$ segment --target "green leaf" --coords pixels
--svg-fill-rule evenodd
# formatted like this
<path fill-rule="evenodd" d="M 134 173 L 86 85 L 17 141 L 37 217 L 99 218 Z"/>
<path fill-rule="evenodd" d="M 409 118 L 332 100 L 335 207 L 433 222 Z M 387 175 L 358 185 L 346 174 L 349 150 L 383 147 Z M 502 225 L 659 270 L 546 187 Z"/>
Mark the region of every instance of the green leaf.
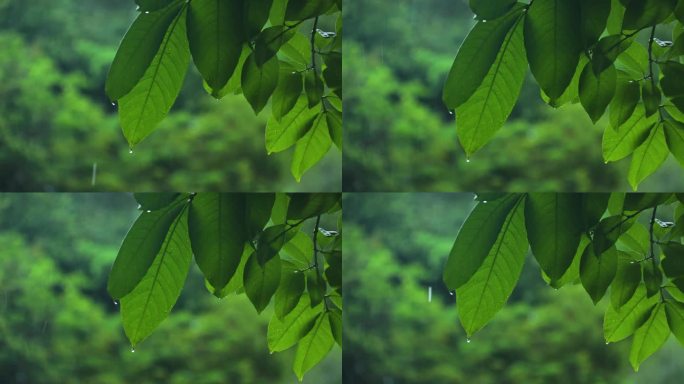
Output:
<path fill-rule="evenodd" d="M 610 193 L 582 193 L 580 197 L 582 208 L 581 207 L 582 223 L 582 231 L 584 231 L 593 228 L 600 220 L 603 215 L 606 211 L 610 197 Z"/>
<path fill-rule="evenodd" d="M 257 63 L 253 52 L 247 59 L 242 70 L 242 87 L 244 95 L 252 107 L 255 113 L 259 113 L 265 106 L 278 84 L 279 72 L 279 62 L 277 58 L 273 58 L 265 63 L 260 67 Z"/>
<path fill-rule="evenodd" d="M 530 193 L 527 198 L 525 206 L 525 222 L 528 237 L 532 252 L 542 269 L 549 277 L 553 281 L 560 279 L 571 264 L 580 241 L 582 226 L 582 199 L 580 194 L 548 193 Z"/>
<path fill-rule="evenodd" d="M 670 151 L 682 166 L 684 166 L 684 124 L 677 121 L 669 120 L 664 121 L 664 127 L 666 139 L 667 144 Z"/>
<path fill-rule="evenodd" d="M 307 335 L 299 341 L 293 365 L 293 369 L 299 380 L 302 381 L 304 374 L 319 363 L 328 353 L 332 348 L 335 342 L 332 332 L 328 311 L 319 315 L 313 327 Z"/>
<path fill-rule="evenodd" d="M 324 281 L 320 277 L 317 271 L 314 269 L 306 272 L 306 279 L 307 291 L 309 295 L 311 302 L 311 306 L 315 306 L 323 302 L 326 291 L 326 286 Z"/>
<path fill-rule="evenodd" d="M 673 11 L 676 4 L 676 0 L 629 0 L 626 4 L 626 9 L 622 25 L 622 29 L 627 30 L 638 30 L 646 27 L 655 25 L 660 23 L 667 19 Z"/>
<path fill-rule="evenodd" d="M 669 327 L 672 332 L 678 340 L 678 341 L 684 345 L 684 304 L 671 300 L 665 301 L 665 310 Z"/>
<path fill-rule="evenodd" d="M 121 311 L 124 330 L 133 347 L 150 335 L 154 330 L 168 315 L 179 297 L 189 270 L 192 257 L 188 235 L 187 220 L 187 211 L 184 210 L 174 221 L 169 230 L 162 245 L 151 266 L 135 289 L 121 299 Z"/>
<path fill-rule="evenodd" d="M 445 83 L 443 91 L 443 101 L 449 110 L 455 109 L 467 101 L 482 83 L 497 57 L 500 49 L 511 29 L 519 18 L 521 7 L 517 7 L 514 11 L 499 19 L 478 22 L 468 34 L 458 52 Z M 491 2 L 474 0 L 484 8 Z M 471 8 L 474 2 L 471 1 Z"/>
<path fill-rule="evenodd" d="M 287 115 L 295 106 L 300 98 L 303 88 L 303 81 L 301 73 L 281 73 L 279 79 L 278 85 L 274 92 L 272 100 L 272 114 L 276 121 L 280 122 L 283 116 Z"/>
<path fill-rule="evenodd" d="M 330 136 L 325 114 L 320 114 L 313 122 L 313 124 L 309 131 L 300 139 L 297 142 L 291 165 L 291 171 L 296 180 L 300 183 L 303 174 L 322 159 L 329 150 L 332 145 L 332 140 Z"/>
<path fill-rule="evenodd" d="M 647 253 L 650 242 L 648 230 L 640 223 L 636 223 L 618 238 L 617 247 L 620 251 L 625 246 L 627 252 L 631 250 L 641 255 Z"/>
<path fill-rule="evenodd" d="M 528 248 L 524 214 L 524 198 L 517 198 L 514 206 L 506 218 L 496 240 L 484 260 L 470 280 L 456 290 L 459 317 L 468 337 L 479 330 L 503 307 L 514 288 L 519 278 Z M 465 255 L 469 257 L 473 255 Z"/>
<path fill-rule="evenodd" d="M 148 69 L 156 56 L 171 24 L 177 17 L 180 6 L 180 1 L 174 1 L 173 5 L 169 6 L 158 12 L 141 13 L 133 23 L 125 35 L 118 49 L 106 79 L 105 90 L 107 95 L 111 101 L 117 101 L 130 92 L 141 79 Z"/>
<path fill-rule="evenodd" d="M 583 46 L 582 34 L 577 32 L 577 26 L 582 24 L 579 0 L 535 0 L 529 7 L 525 21 L 525 46 L 530 68 L 535 78 L 544 92 L 553 100 L 560 97 L 569 84 L 575 72 Z"/>
<path fill-rule="evenodd" d="M 278 352 L 286 350 L 293 346 L 312 329 L 322 306 L 310 307 L 310 300 L 307 294 L 304 294 L 294 309 L 280 320 L 276 315 L 272 317 L 268 325 L 267 340 L 270 352 Z"/>
<path fill-rule="evenodd" d="M 298 99 L 296 103 L 292 109 L 279 120 L 273 116 L 269 119 L 266 128 L 266 148 L 269 154 L 285 150 L 296 144 L 311 128 L 315 119 L 319 116 L 321 107 L 320 104 L 311 109 L 308 108 L 308 102 L 306 97 L 302 95 Z"/>
<path fill-rule="evenodd" d="M 178 193 L 135 193 L 134 196 L 139 205 L 139 209 L 145 211 L 151 210 L 152 211 L 160 209 L 166 207 L 177 199 L 181 195 Z"/>
<path fill-rule="evenodd" d="M 642 275 L 640 263 L 637 263 L 628 256 L 621 252 L 620 251 L 618 259 L 617 273 L 611 287 L 611 304 L 613 308 L 618 309 L 624 305 L 633 297 L 635 292 L 641 281 Z"/>
<path fill-rule="evenodd" d="M 241 54 L 243 41 L 242 26 L 242 15 L 241 2 L 235 1 L 211 0 L 193 0 L 190 4 L 187 23 L 189 45 L 195 65 L 204 79 L 212 89 L 217 90 L 224 87 L 235 70 Z"/>
<path fill-rule="evenodd" d="M 323 94 L 324 90 L 324 86 L 323 82 L 318 74 L 314 70 L 310 70 L 305 73 L 304 78 L 304 86 L 306 95 L 308 100 L 308 104 L 309 108 L 312 108 L 321 102 L 321 98 Z"/>
<path fill-rule="evenodd" d="M 298 231 L 294 237 L 283 246 L 283 250 L 287 253 L 283 257 L 297 265 L 301 270 L 309 268 L 313 259 L 313 243 L 311 237 L 300 231 Z"/>
<path fill-rule="evenodd" d="M 318 16 L 324 13 L 334 5 L 334 0 L 320 0 L 316 1 L 306 0 L 288 0 L 285 16 L 285 20 L 289 21 L 294 20 L 303 20 Z"/>
<path fill-rule="evenodd" d="M 605 218 L 600 221 L 598 226 L 595 229 L 592 243 L 594 255 L 599 255 L 613 246 L 621 235 L 628 231 L 635 222 L 635 218 L 626 219 L 622 217 L 622 214 Z"/>
<path fill-rule="evenodd" d="M 290 203 L 288 207 L 287 216 L 287 220 L 300 220 L 309 218 L 324 214 L 333 208 L 340 200 L 340 194 L 334 193 L 297 193 L 295 194 L 290 194 Z"/>
<path fill-rule="evenodd" d="M 254 252 L 247 261 L 244 272 L 243 281 L 245 292 L 247 296 L 253 304 L 258 313 L 261 313 L 268 305 L 272 297 L 275 293 L 279 285 L 281 276 L 281 261 L 279 257 L 274 257 L 269 260 L 262 266 L 259 262 Z"/>
<path fill-rule="evenodd" d="M 661 266 L 666 275 L 670 278 L 675 278 L 684 276 L 684 245 L 676 242 L 669 242 L 660 246 L 666 257 L 662 261 Z"/>
<path fill-rule="evenodd" d="M 337 288 L 342 288 L 342 252 L 331 252 L 325 254 L 329 267 L 325 271 L 325 276 L 330 286 Z"/>
<path fill-rule="evenodd" d="M 326 66 L 323 72 L 323 77 L 328 87 L 334 89 L 342 89 L 342 53 L 332 52 L 325 56 L 324 59 Z M 339 96 L 341 97 L 341 93 Z"/>
<path fill-rule="evenodd" d="M 666 341 L 670 334 L 670 332 L 665 311 L 665 307 L 663 303 L 658 303 L 653 309 L 649 317 L 643 325 L 635 332 L 630 353 L 630 363 L 635 371 L 638 371 L 640 364 L 659 349 Z"/>
<path fill-rule="evenodd" d="M 622 125 L 618 127 L 606 127 L 602 141 L 603 157 L 606 163 L 619 160 L 629 155 L 643 143 L 648 137 L 652 127 L 656 120 L 653 116 L 646 118 L 644 108 L 638 105 L 631 117 Z"/>
<path fill-rule="evenodd" d="M 488 142 L 491 138 L 502 126 L 512 111 L 520 92 L 527 68 L 524 51 L 521 17 L 518 20 L 504 40 L 493 64 L 478 88 L 468 101 L 456 109 L 457 132 L 460 143 L 468 156 L 474 153 Z"/>
<path fill-rule="evenodd" d="M 615 95 L 611 102 L 609 109 L 610 125 L 613 127 L 618 127 L 627 122 L 634 112 L 640 99 L 640 87 L 638 82 L 631 81 L 620 79 L 617 84 Z"/>
<path fill-rule="evenodd" d="M 579 96 L 582 106 L 595 124 L 601 118 L 612 99 L 615 93 L 617 76 L 615 68 L 611 65 L 604 70 L 597 76 L 589 63 L 587 64 L 581 74 L 579 85 Z"/>
<path fill-rule="evenodd" d="M 624 211 L 638 211 L 654 207 L 660 205 L 664 203 L 671 197 L 671 193 L 630 193 L 626 195 L 624 202 Z"/>
<path fill-rule="evenodd" d="M 113 299 L 120 299 L 130 293 L 141 281 L 154 261 L 163 243 L 172 224 L 176 219 L 183 205 L 179 204 L 173 204 L 162 209 L 149 212 L 143 212 L 138 218 L 128 232 L 121 246 L 109 276 L 107 291 Z"/>
<path fill-rule="evenodd" d="M 635 191 L 639 184 L 647 177 L 656 171 L 668 157 L 669 152 L 665 138 L 664 130 L 662 124 L 657 124 L 651 131 L 644 143 L 635 150 L 632 159 L 628 175 L 629 183 Z"/>
<path fill-rule="evenodd" d="M 585 47 L 590 47 L 596 42 L 606 28 L 608 18 L 611 8 L 610 2 L 606 1 L 584 0 L 580 0 L 583 42 Z"/>
<path fill-rule="evenodd" d="M 657 112 L 662 98 L 660 89 L 651 81 L 644 81 L 642 88 L 642 98 L 645 108 L 646 112 L 646 116 L 651 116 Z"/>
<path fill-rule="evenodd" d="M 443 280 L 449 289 L 457 289 L 470 280 L 473 275 L 479 269 L 495 243 L 511 211 L 520 199 L 519 195 L 510 194 L 503 197 L 486 203 L 482 202 L 478 204 L 468 216 L 459 231 L 444 269 Z"/>
<path fill-rule="evenodd" d="M 606 290 L 613 280 L 616 274 L 617 268 L 617 251 L 613 246 L 597 256 L 594 251 L 594 247 L 587 247 L 585 250 L 580 262 L 580 279 L 583 286 L 592 299 L 595 305 L 605 294 Z"/>
<path fill-rule="evenodd" d="M 615 35 L 611 35 L 601 38 L 596 45 L 593 51 L 591 63 L 594 73 L 599 74 L 603 71 L 611 66 L 622 53 L 629 49 L 632 45 L 632 39 L 625 39 L 620 33 Z"/>
<path fill-rule="evenodd" d="M 240 263 L 245 243 L 248 238 L 247 229 L 243 222 L 247 211 L 245 194 L 216 193 L 199 193 L 192 201 L 189 214 L 189 233 L 196 262 L 205 277 L 215 289 L 221 289 L 227 284 L 235 273 Z"/>
<path fill-rule="evenodd" d="M 647 297 L 645 286 L 641 283 L 630 300 L 618 309 L 613 308 L 613 306 L 608 306 L 604 319 L 604 334 L 606 342 L 616 342 L 624 339 L 630 336 L 647 320 L 652 309 L 658 302 L 658 297 Z"/>
<path fill-rule="evenodd" d="M 648 53 L 645 47 L 640 44 L 629 44 L 628 48 L 624 52 L 620 53 L 615 62 L 616 68 L 620 71 L 625 72 L 631 80 L 638 81 L 642 80 L 649 71 L 649 64 Z"/>
<path fill-rule="evenodd" d="M 185 13 L 184 9 L 172 22 L 156 55 L 140 80 L 131 91 L 119 100 L 119 116 L 124 135 L 132 148 L 150 134 L 168 113 L 180 93 L 189 64 L 189 57 L 185 27 Z"/>
<path fill-rule="evenodd" d="M 278 319 L 282 319 L 296 307 L 300 300 L 305 289 L 305 280 L 304 276 L 294 264 L 285 261 L 282 266 L 280 285 L 275 293 L 274 302 L 275 315 Z"/>
<path fill-rule="evenodd" d="M 214 288 L 205 278 L 205 285 L 210 292 L 211 293 L 218 298 L 224 298 L 230 294 L 244 292 L 243 276 L 246 263 L 253 251 L 252 247 L 245 244 L 238 268 L 228 284 L 219 289 Z"/>

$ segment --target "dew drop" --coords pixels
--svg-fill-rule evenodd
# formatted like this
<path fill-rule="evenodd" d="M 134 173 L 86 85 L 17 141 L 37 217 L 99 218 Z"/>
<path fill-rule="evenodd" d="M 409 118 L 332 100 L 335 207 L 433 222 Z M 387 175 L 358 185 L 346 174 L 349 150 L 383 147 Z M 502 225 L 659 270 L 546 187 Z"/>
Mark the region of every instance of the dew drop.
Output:
<path fill-rule="evenodd" d="M 432 288 L 430 285 L 428 288 L 428 302 L 431 302 L 432 300 Z"/>
<path fill-rule="evenodd" d="M 482 22 L 485 23 L 488 21 L 485 19 L 483 19 Z"/>
<path fill-rule="evenodd" d="M 605 342 L 605 345 L 608 345 L 609 343 L 610 342 Z"/>
<path fill-rule="evenodd" d="M 119 302 L 116 300 L 114 300 L 113 303 L 116 307 L 117 306 L 119 305 Z"/>
<path fill-rule="evenodd" d="M 449 294 L 452 296 L 454 296 L 454 291 L 449 291 Z"/>
<path fill-rule="evenodd" d="M 132 347 L 131 349 L 131 353 L 135 353 L 135 348 Z"/>
<path fill-rule="evenodd" d="M 150 12 L 149 11 L 145 11 L 145 14 L 149 14 Z"/>
<path fill-rule="evenodd" d="M 449 113 L 449 115 L 454 115 L 454 111 L 450 110 L 448 111 Z"/>
<path fill-rule="evenodd" d="M 469 159 L 468 157 L 466 160 L 466 163 L 470 163 L 471 161 L 470 157 Z"/>
<path fill-rule="evenodd" d="M 487 204 L 489 202 L 485 200 L 484 199 L 483 204 Z"/>
<path fill-rule="evenodd" d="M 110 104 L 114 107 L 115 107 L 118 105 L 114 102 L 113 102 Z"/>
<path fill-rule="evenodd" d="M 133 154 L 133 149 L 131 149 L 133 148 L 129 149 L 129 154 Z"/>
<path fill-rule="evenodd" d="M 466 341 L 469 345 L 471 343 L 471 339 L 469 338 L 467 338 Z"/>
<path fill-rule="evenodd" d="M 146 214 L 147 213 L 153 212 L 150 210 L 146 210 Z"/>

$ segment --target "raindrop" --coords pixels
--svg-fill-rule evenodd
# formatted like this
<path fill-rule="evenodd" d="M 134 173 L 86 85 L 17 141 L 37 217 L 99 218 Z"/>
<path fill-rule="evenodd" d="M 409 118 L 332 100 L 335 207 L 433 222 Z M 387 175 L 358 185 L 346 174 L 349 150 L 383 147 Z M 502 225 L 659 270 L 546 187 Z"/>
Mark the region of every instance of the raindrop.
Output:
<path fill-rule="evenodd" d="M 139 211 L 142 207 L 142 205 L 138 204 L 137 208 Z"/>
<path fill-rule="evenodd" d="M 299 270 L 294 270 L 295 275 L 296 274 L 300 272 Z"/>
<path fill-rule="evenodd" d="M 95 186 L 96 185 L 97 169 L 97 163 L 95 162 L 94 161 L 92 169 L 91 186 Z"/>
<path fill-rule="evenodd" d="M 135 353 L 135 349 L 133 346 L 131 349 L 131 353 Z"/>
<path fill-rule="evenodd" d="M 111 105 L 116 108 L 117 105 L 116 102 L 112 102 Z"/>
<path fill-rule="evenodd" d="M 449 113 L 449 115 L 454 115 L 454 111 L 450 110 L 448 111 Z"/>
<path fill-rule="evenodd" d="M 114 300 L 113 303 L 116 307 L 117 306 L 119 305 L 119 302 L 116 300 Z"/>
<path fill-rule="evenodd" d="M 484 199 L 483 204 L 487 204 L 489 202 L 485 200 Z"/>
<path fill-rule="evenodd" d="M 133 154 L 133 149 L 131 149 L 133 148 L 129 149 L 129 154 Z"/>
<path fill-rule="evenodd" d="M 488 21 L 484 19 L 483 18 L 482 22 L 485 23 Z"/>
<path fill-rule="evenodd" d="M 432 300 L 432 288 L 430 285 L 428 288 L 428 302 L 431 302 Z"/>
<path fill-rule="evenodd" d="M 471 162 L 470 158 L 467 158 L 466 161 L 466 163 L 470 163 Z"/>
<path fill-rule="evenodd" d="M 474 14 L 473 19 L 477 19 L 477 15 L 475 15 Z"/>
<path fill-rule="evenodd" d="M 452 296 L 454 296 L 454 291 L 449 291 L 449 294 Z"/>
<path fill-rule="evenodd" d="M 145 14 L 149 14 L 150 12 L 149 11 L 145 11 Z"/>
<path fill-rule="evenodd" d="M 609 343 L 610 342 L 605 342 L 605 345 L 608 345 Z"/>
<path fill-rule="evenodd" d="M 471 339 L 469 338 L 467 338 L 466 341 L 469 345 L 471 343 Z"/>
<path fill-rule="evenodd" d="M 146 210 L 146 214 L 147 213 L 153 212 L 150 210 Z"/>

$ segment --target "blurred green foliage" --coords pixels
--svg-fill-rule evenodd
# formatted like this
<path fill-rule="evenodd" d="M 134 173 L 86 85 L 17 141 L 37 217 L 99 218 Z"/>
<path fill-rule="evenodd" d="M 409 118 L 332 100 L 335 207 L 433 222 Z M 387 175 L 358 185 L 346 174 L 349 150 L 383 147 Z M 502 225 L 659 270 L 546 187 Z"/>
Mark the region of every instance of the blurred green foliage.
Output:
<path fill-rule="evenodd" d="M 219 103 L 206 94 L 197 71 L 191 71 L 178 101 L 158 131 L 131 154 L 121 132 L 115 109 L 104 96 L 104 80 L 120 39 L 135 16 L 135 4 L 132 0 L 116 1 L 39 0 L 28 2 L 0 0 L 0 94 L 0 189 L 8 191 L 95 190 L 152 190 L 295 191 L 299 190 L 340 191 L 341 155 L 333 151 L 298 184 L 291 178 L 289 167 L 291 153 L 268 157 L 264 144 L 264 129 L 269 110 L 256 117 L 243 97 L 227 97 Z"/>
<path fill-rule="evenodd" d="M 344 199 L 346 228 L 344 283 L 346 300 L 345 323 L 343 362 L 344 383 L 391 383 L 395 384 L 436 383 L 668 383 L 684 373 L 684 368 L 676 341 L 658 351 L 636 375 L 628 366 L 629 342 L 605 346 L 602 327 L 605 302 L 594 307 L 581 286 L 567 286 L 557 291 L 547 288 L 533 259 L 529 256 L 518 285 L 509 302 L 493 321 L 468 343 L 458 320 L 454 299 L 442 284 L 442 270 L 456 233 L 474 205 L 472 194 L 349 194 Z M 428 288 L 432 287 L 432 300 L 428 301 Z"/>
<path fill-rule="evenodd" d="M 106 293 L 107 276 L 121 241 L 136 215 L 133 197 L 125 194 L 2 194 L 0 198 L 0 243 L 3 247 L 0 257 L 0 382 L 5 383 L 198 383 L 293 383 L 297 381 L 291 367 L 294 351 L 270 356 L 266 343 L 266 329 L 270 314 L 258 315 L 244 295 L 227 297 L 222 302 L 207 293 L 202 276 L 196 268 L 192 270 L 181 298 L 170 316 L 151 337 L 132 353 L 123 333 L 117 307 Z M 330 356 L 307 376 L 305 382 L 318 383 L 341 383 L 341 351 L 336 348 Z"/>
<path fill-rule="evenodd" d="M 344 156 L 344 188 L 348 191 L 452 191 L 456 190 L 557 191 L 601 191 L 628 190 L 627 175 L 629 160 L 605 166 L 601 154 L 601 137 L 606 123 L 602 121 L 595 127 L 578 104 L 554 110 L 542 101 L 538 87 L 532 83 L 529 73 L 518 103 L 506 125 L 497 134 L 495 139 L 467 162 L 457 142 L 455 118 L 448 113 L 441 100 L 443 83 L 459 47 L 474 22 L 466 0 L 453 1 L 441 0 L 347 0 L 343 9 L 346 26 L 343 76 L 345 83 L 345 140 L 348 144 Z M 640 185 L 640 191 L 669 191 L 684 188 L 680 166 L 672 158 L 656 174 Z"/>

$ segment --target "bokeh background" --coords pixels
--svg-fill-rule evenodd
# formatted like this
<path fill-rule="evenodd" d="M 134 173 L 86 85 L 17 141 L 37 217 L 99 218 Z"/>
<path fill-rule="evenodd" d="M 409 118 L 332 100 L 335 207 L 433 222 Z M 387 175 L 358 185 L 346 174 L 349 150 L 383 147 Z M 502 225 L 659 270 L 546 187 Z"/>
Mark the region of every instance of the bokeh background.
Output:
<path fill-rule="evenodd" d="M 601 154 L 601 137 L 607 121 L 601 120 L 595 127 L 578 104 L 555 110 L 543 103 L 539 90 L 529 73 L 517 105 L 508 122 L 488 145 L 474 155 L 468 164 L 457 142 L 455 121 L 441 101 L 442 87 L 459 47 L 475 21 L 466 0 L 345 0 L 343 11 L 345 22 L 343 79 L 345 83 L 345 125 L 344 191 L 461 191 L 479 190 L 502 191 L 603 191 L 630 190 L 626 177 L 630 159 L 604 165 Z M 683 170 L 671 157 L 661 170 L 640 185 L 639 191 L 670 191 L 684 188 Z M 661 38 L 668 39 L 664 29 Z"/>
<path fill-rule="evenodd" d="M 228 96 L 218 103 L 203 90 L 201 79 L 193 67 L 188 74 L 183 91 L 172 111 L 155 132 L 130 153 L 119 126 L 117 112 L 104 95 L 104 80 L 119 43 L 136 14 L 134 0 L 34 0 L 28 1 L 0 0 L 0 161 L 0 191 L 125 191 L 192 190 L 249 191 L 339 191 L 341 187 L 341 154 L 333 148 L 323 162 L 315 167 L 298 184 L 290 174 L 290 161 L 293 151 L 267 156 L 264 144 L 265 124 L 270 112 L 268 108 L 256 117 L 243 96 Z M 96 166 L 96 176 L 93 183 L 93 170 Z"/>
<path fill-rule="evenodd" d="M 298 383 L 291 367 L 295 350 L 269 355 L 266 339 L 267 325 L 271 315 L 270 308 L 259 316 L 245 295 L 231 295 L 221 301 L 207 292 L 200 272 L 194 263 L 179 301 L 169 316 L 152 335 L 132 352 L 123 331 L 118 309 L 106 292 L 107 276 L 126 232 L 139 213 L 136 209 L 137 204 L 130 194 L 0 194 L 0 383 L 36 384 L 73 383 L 121 384 L 127 383 L 214 384 L 237 383 Z M 330 355 L 304 378 L 304 383 L 341 383 L 341 349 L 335 346 Z"/>
<path fill-rule="evenodd" d="M 628 362 L 630 339 L 606 346 L 603 336 L 603 315 L 608 301 L 604 300 L 595 307 L 581 286 L 566 286 L 556 291 L 543 282 L 538 265 L 529 254 L 518 284 L 508 303 L 485 328 L 474 335 L 469 344 L 458 320 L 454 296 L 450 295 L 441 279 L 443 267 L 459 228 L 474 205 L 473 194 L 381 194 L 349 194 L 345 196 L 344 290 L 347 306 L 345 310 L 343 363 L 344 383 L 367 384 L 460 384 L 536 383 L 577 384 L 618 383 L 623 384 L 662 384 L 680 382 L 684 374 L 682 347 L 673 337 L 634 374 Z M 428 301 L 428 288 L 432 286 L 432 302 Z"/>

